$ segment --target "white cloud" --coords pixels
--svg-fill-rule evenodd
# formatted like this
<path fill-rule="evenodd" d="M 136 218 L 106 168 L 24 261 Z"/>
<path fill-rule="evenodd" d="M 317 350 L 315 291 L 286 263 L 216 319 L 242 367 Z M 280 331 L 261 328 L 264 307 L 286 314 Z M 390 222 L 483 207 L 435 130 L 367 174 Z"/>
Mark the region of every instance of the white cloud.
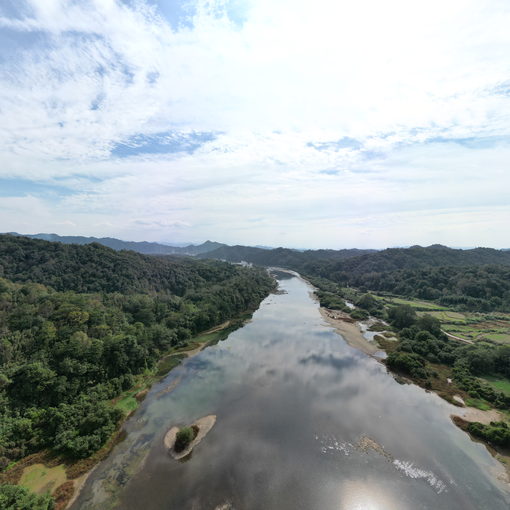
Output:
<path fill-rule="evenodd" d="M 510 78 L 510 5 L 504 1 L 461 0 L 418 2 L 407 1 L 247 0 L 242 24 L 230 20 L 221 6 L 226 2 L 199 2 L 191 25 L 175 30 L 160 13 L 143 2 L 35 0 L 24 3 L 24 17 L 10 18 L 0 12 L 0 32 L 34 39 L 14 53 L 5 55 L 0 77 L 0 178 L 23 178 L 68 186 L 73 193 L 52 204 L 30 196 L 0 203 L 4 225 L 27 225 L 27 205 L 41 211 L 38 221 L 24 231 L 56 229 L 82 233 L 196 240 L 215 236 L 229 242 L 326 246 L 399 244 L 433 241 L 449 232 L 454 245 L 465 234 L 454 223 L 470 217 L 472 235 L 492 245 L 502 240 L 487 224 L 487 217 L 499 224 L 509 216 L 505 207 L 509 148 L 503 144 L 467 147 L 455 142 L 455 138 L 510 137 L 510 95 L 505 87 Z M 214 131 L 218 135 L 195 152 L 120 158 L 110 156 L 112 147 L 135 136 L 166 132 Z M 332 143 L 347 136 L 359 140 L 360 146 L 338 148 Z M 432 226 L 430 217 L 441 222 L 441 228 Z"/>

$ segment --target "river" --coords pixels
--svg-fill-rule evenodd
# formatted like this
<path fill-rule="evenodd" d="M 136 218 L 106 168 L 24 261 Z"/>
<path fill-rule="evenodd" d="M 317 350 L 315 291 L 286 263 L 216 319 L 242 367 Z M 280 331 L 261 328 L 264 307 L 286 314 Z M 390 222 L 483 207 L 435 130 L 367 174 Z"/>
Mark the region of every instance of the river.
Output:
<path fill-rule="evenodd" d="M 307 284 L 299 278 L 279 273 L 279 287 L 286 293 L 269 295 L 253 316 L 253 320 L 218 344 L 187 360 L 153 388 L 136 413 L 125 424 L 127 436 L 92 473 L 72 509 L 175 510 L 395 510 L 443 509 L 452 510 L 509 510 L 510 496 L 494 473 L 502 470 L 483 445 L 474 442 L 451 422 L 449 416 L 456 408 L 418 386 L 398 384 L 381 363 L 349 347 L 331 327 L 325 325 Z M 163 436 L 171 425 L 188 423 L 208 414 L 218 415 L 216 425 L 185 462 L 171 459 L 163 447 Z"/>

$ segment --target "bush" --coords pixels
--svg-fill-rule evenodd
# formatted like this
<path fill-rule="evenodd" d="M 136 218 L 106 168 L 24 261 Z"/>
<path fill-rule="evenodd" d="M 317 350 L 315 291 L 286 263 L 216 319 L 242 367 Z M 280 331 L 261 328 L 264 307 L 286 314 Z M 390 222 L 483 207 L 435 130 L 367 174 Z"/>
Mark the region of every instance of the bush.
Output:
<path fill-rule="evenodd" d="M 51 510 L 55 507 L 52 498 L 48 495 L 40 496 L 32 493 L 27 489 L 23 487 L 14 485 L 2 485 L 0 488 L 0 508 L 3 510 Z"/>
<path fill-rule="evenodd" d="M 182 427 L 177 433 L 174 448 L 176 452 L 180 452 L 187 448 L 196 436 L 195 428 L 190 427 Z"/>
<path fill-rule="evenodd" d="M 426 378 L 428 375 L 425 366 L 424 360 L 418 355 L 414 353 L 400 352 L 391 352 L 386 359 L 387 366 L 392 370 L 406 373 L 413 377 L 420 378 Z"/>
<path fill-rule="evenodd" d="M 478 422 L 474 422 L 469 424 L 467 428 L 470 433 L 485 440 L 494 445 L 505 447 L 510 447 L 510 429 L 505 422 L 491 422 L 490 425 L 485 425 Z"/>
<path fill-rule="evenodd" d="M 366 311 L 359 309 L 354 309 L 350 314 L 351 318 L 355 319 L 356 320 L 363 320 L 368 318 L 368 314 Z"/>

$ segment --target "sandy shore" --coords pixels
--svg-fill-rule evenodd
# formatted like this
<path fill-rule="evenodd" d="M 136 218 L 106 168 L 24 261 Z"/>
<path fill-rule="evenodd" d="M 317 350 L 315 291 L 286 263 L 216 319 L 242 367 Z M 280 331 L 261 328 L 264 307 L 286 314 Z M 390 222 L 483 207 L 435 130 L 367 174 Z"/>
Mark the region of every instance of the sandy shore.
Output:
<path fill-rule="evenodd" d="M 216 415 L 208 415 L 197 420 L 189 426 L 191 427 L 196 425 L 199 429 L 198 433 L 194 440 L 190 443 L 186 449 L 181 452 L 175 452 L 174 447 L 177 433 L 181 428 L 173 426 L 166 434 L 164 438 L 164 444 L 171 456 L 175 459 L 181 459 L 190 454 L 194 447 L 196 447 L 213 427 L 216 421 Z"/>
<path fill-rule="evenodd" d="M 485 410 L 486 411 L 471 407 L 467 407 L 463 408 L 459 408 L 459 412 L 454 414 L 469 422 L 479 422 L 483 424 L 490 424 L 491 421 L 500 421 L 504 420 L 503 415 L 499 411 L 495 409 Z"/>
<path fill-rule="evenodd" d="M 339 317 L 343 317 L 342 312 L 332 311 L 320 306 L 320 312 L 322 316 L 329 324 L 335 328 L 338 333 L 342 336 L 349 345 L 367 354 L 372 356 L 377 352 L 381 350 L 375 343 L 370 342 L 364 338 L 362 333 L 357 323 L 355 322 L 348 322 L 344 319 L 340 318 L 333 318 L 332 313 Z"/>

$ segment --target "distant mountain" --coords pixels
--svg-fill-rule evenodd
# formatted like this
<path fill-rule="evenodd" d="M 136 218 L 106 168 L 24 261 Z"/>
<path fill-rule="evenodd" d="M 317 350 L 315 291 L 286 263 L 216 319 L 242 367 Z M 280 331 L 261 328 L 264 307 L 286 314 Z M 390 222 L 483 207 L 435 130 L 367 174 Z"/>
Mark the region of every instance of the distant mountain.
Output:
<path fill-rule="evenodd" d="M 455 249 L 436 244 L 427 247 L 415 246 L 408 248 L 392 248 L 347 260 L 335 265 L 332 269 L 352 273 L 389 272 L 397 270 L 444 266 L 455 267 L 468 267 L 490 265 L 510 265 L 510 252 L 508 251 L 489 248 Z"/>
<path fill-rule="evenodd" d="M 224 260 L 231 262 L 240 262 L 244 261 L 258 265 L 267 266 L 277 266 L 290 268 L 300 270 L 305 263 L 324 260 L 335 261 L 341 260 L 366 254 L 375 253 L 375 250 L 348 249 L 336 250 L 307 250 L 303 251 L 284 248 L 267 249 L 263 248 L 243 246 L 230 246 L 224 245 L 216 249 L 200 255 L 203 258 L 212 258 Z"/>
<path fill-rule="evenodd" d="M 381 251 L 373 250 L 350 249 L 334 250 L 309 250 L 301 251 L 284 248 L 265 249 L 243 246 L 224 246 L 200 255 L 204 258 L 213 258 L 236 262 L 244 261 L 263 266 L 280 266 L 303 271 L 305 264 L 328 263 L 328 271 L 341 271 L 351 273 L 387 272 L 404 269 L 414 269 L 422 267 L 453 266 L 477 266 L 494 264 L 499 265 L 510 265 L 510 250 L 498 250 L 490 248 L 454 249 L 437 244 L 426 247 L 414 246 L 407 248 L 389 248 Z"/>
<path fill-rule="evenodd" d="M 144 254 L 155 255 L 165 255 L 169 254 L 188 255 L 196 255 L 208 252 L 226 246 L 221 243 L 213 242 L 209 240 L 199 245 L 177 246 L 152 242 L 144 242 L 124 241 L 110 237 L 102 238 L 78 236 L 62 236 L 55 234 L 42 233 L 34 234 L 21 234 L 14 232 L 9 232 L 10 235 L 34 239 L 38 239 L 66 244 L 70 244 L 85 245 L 93 243 L 98 243 L 118 251 L 123 250 L 129 250 Z"/>

